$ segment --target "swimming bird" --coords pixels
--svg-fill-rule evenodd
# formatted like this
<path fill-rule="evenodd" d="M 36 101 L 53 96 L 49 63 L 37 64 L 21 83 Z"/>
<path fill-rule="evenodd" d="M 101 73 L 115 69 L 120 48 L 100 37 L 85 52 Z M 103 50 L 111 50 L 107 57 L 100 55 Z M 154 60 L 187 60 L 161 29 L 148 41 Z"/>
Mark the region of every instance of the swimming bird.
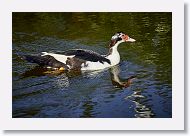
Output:
<path fill-rule="evenodd" d="M 126 34 L 122 32 L 116 32 L 111 38 L 111 40 L 109 46 L 109 51 L 107 55 L 102 55 L 96 52 L 90 50 L 82 49 L 73 49 L 61 52 L 61 53 L 44 52 L 43 51 L 41 55 L 24 55 L 24 59 L 32 63 L 37 63 L 38 65 L 50 68 L 62 70 L 99 70 L 110 67 L 116 65 L 120 62 L 120 55 L 118 51 L 118 45 L 124 42 L 135 42 L 135 39 L 131 38 Z"/>

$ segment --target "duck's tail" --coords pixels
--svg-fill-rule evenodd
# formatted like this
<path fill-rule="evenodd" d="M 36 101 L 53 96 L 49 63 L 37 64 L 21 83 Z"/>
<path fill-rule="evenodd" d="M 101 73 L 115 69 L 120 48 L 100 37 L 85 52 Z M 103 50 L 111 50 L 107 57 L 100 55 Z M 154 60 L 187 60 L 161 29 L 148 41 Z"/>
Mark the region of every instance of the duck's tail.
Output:
<path fill-rule="evenodd" d="M 69 68 L 67 65 L 57 60 L 52 56 L 48 55 L 42 55 L 44 56 L 38 55 L 24 55 L 23 54 L 22 59 L 29 61 L 27 62 L 35 63 L 41 66 L 49 67 L 54 68 L 59 68 L 57 69 L 64 68 L 66 70 L 70 69 Z"/>

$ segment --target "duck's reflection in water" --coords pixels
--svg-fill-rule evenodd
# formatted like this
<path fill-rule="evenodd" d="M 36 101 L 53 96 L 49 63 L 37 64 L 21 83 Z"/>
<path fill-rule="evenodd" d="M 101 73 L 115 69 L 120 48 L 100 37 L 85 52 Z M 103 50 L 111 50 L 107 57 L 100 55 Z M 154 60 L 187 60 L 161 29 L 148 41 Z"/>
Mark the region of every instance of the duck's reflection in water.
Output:
<path fill-rule="evenodd" d="M 68 71 L 57 70 L 53 70 L 45 68 L 38 66 L 34 67 L 34 68 L 24 72 L 25 73 L 21 74 L 20 78 L 34 77 L 47 76 L 55 78 L 53 79 L 53 83 L 54 82 L 56 87 L 61 88 L 66 88 L 70 86 L 69 78 L 75 77 L 81 75 L 81 71 L 72 71 L 68 72 Z"/>
<path fill-rule="evenodd" d="M 141 90 L 137 89 L 135 89 L 131 95 L 127 96 L 126 96 L 125 100 L 129 100 L 133 102 L 135 106 L 134 107 L 135 113 L 136 111 L 135 117 L 140 118 L 150 118 L 154 116 L 154 114 L 151 109 L 152 108 L 150 108 L 144 104 L 142 103 L 147 101 L 147 98 L 146 97 L 142 95 Z M 130 86 L 133 81 L 136 77 L 135 75 L 131 76 L 126 79 L 122 79 L 119 77 L 120 69 L 118 65 L 115 66 L 110 69 L 112 84 L 117 87 L 122 88 L 126 88 Z"/>
<path fill-rule="evenodd" d="M 51 76 L 56 76 L 57 81 L 56 81 L 59 86 L 62 87 L 69 87 L 69 78 L 75 77 L 80 75 L 84 72 L 78 71 L 69 71 L 52 70 L 45 68 L 37 66 L 32 69 L 24 72 L 21 76 L 21 78 L 33 77 L 46 76 L 46 75 Z M 131 76 L 125 79 L 121 79 L 119 76 L 120 70 L 118 65 L 117 65 L 110 68 L 110 75 L 112 83 L 115 87 L 124 88 L 129 87 L 134 79 L 135 79 L 135 76 Z M 100 70 L 98 71 L 94 71 L 88 72 L 86 73 L 86 77 L 91 78 L 96 78 L 100 77 L 97 75 L 101 75 L 102 72 L 106 70 Z"/>
<path fill-rule="evenodd" d="M 118 65 L 114 66 L 110 69 L 110 71 L 112 84 L 117 87 L 122 88 L 126 88 L 130 86 L 133 80 L 134 78 L 135 80 L 136 76 L 131 76 L 125 79 L 122 79 L 119 77 L 120 69 Z"/>
<path fill-rule="evenodd" d="M 49 70 L 49 69 L 38 66 L 37 66 L 32 69 L 26 71 L 22 74 L 21 74 L 20 78 L 22 79 L 23 78 L 32 77 L 36 77 L 48 75 L 60 75 L 66 72 L 62 71 L 56 70 Z"/>
<path fill-rule="evenodd" d="M 90 78 L 88 79 L 90 80 L 98 77 L 102 77 L 100 75 L 107 71 L 103 70 L 105 71 L 96 71 L 84 73 L 80 71 L 72 71 L 68 72 L 56 70 L 56 71 L 49 70 L 45 68 L 40 67 L 36 67 L 32 69 L 28 71 L 27 71 L 21 75 L 21 78 L 33 77 L 46 76 L 53 76 L 53 83 L 56 87 L 61 88 L 69 88 L 71 84 L 70 83 L 71 78 L 82 75 L 86 75 L 84 77 Z M 134 110 L 136 114 L 134 116 L 138 118 L 149 118 L 154 116 L 153 112 L 152 112 L 151 108 L 150 108 L 144 104 L 143 104 L 146 100 L 147 98 L 144 96 L 143 95 L 139 89 L 134 89 L 133 94 L 130 95 L 125 97 L 125 100 L 134 102 Z M 119 77 L 120 71 L 120 69 L 118 65 L 113 67 L 112 67 L 109 69 L 110 73 L 110 77 L 112 84 L 114 87 L 123 89 L 129 87 L 133 81 L 136 77 L 134 75 L 126 78 L 124 79 Z M 88 109 L 94 108 L 92 104 L 90 108 L 87 105 L 89 105 L 89 104 L 84 105 L 84 110 L 86 106 L 89 108 L 86 109 Z M 87 110 L 87 111 L 85 110 L 87 112 L 89 111 Z M 85 116 L 86 114 L 88 115 L 86 112 Z"/>

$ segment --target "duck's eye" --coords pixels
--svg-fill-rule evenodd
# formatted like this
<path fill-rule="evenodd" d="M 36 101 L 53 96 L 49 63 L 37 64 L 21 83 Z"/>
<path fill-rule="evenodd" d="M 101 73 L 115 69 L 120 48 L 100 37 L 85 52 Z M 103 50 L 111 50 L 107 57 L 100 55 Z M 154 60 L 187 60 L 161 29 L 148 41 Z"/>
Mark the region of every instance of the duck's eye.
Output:
<path fill-rule="evenodd" d="M 126 35 L 122 34 L 121 37 L 124 37 Z"/>

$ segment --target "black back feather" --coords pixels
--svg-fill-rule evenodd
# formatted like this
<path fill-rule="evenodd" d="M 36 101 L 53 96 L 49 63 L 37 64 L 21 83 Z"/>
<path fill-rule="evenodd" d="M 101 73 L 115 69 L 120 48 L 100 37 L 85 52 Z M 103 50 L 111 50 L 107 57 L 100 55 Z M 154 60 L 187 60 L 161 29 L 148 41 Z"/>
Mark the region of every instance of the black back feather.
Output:
<path fill-rule="evenodd" d="M 111 64 L 110 60 L 99 54 L 90 50 L 76 49 L 72 49 L 74 50 L 70 50 L 60 53 L 67 56 L 74 55 L 75 55 L 75 57 L 83 60 L 95 62 L 99 62 L 98 61 L 103 64 L 104 62 L 108 62 L 106 63 Z"/>

